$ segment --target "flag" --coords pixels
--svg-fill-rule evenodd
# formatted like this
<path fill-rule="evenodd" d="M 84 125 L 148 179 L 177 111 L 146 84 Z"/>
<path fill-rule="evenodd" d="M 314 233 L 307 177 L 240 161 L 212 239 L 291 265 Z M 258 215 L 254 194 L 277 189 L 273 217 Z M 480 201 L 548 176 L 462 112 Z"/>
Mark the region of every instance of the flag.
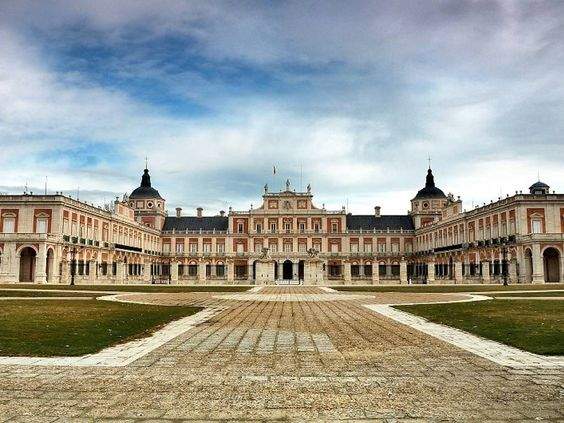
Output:
<path fill-rule="evenodd" d="M 273 175 L 276 175 L 276 168 L 277 167 L 273 166 Z"/>

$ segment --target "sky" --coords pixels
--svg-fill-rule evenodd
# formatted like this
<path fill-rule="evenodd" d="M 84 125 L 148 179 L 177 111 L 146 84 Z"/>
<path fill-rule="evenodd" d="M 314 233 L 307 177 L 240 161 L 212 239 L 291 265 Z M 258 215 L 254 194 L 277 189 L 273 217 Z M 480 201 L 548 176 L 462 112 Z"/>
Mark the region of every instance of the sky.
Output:
<path fill-rule="evenodd" d="M 527 188 L 539 178 L 558 192 L 564 192 L 564 2 L 556 1 L 222 1 L 138 0 L 0 1 L 0 193 L 21 193 L 24 187 L 42 192 L 47 177 L 49 191 L 61 191 L 99 205 L 138 187 L 147 156 L 153 184 L 167 201 L 169 211 L 181 206 L 189 216 L 200 205 L 209 216 L 223 209 L 245 210 L 260 205 L 265 182 L 274 191 L 281 190 L 287 178 L 298 192 L 311 184 L 315 204 L 359 214 L 372 213 L 375 205 L 382 206 L 382 214 L 404 214 L 417 191 L 423 187 L 430 156 L 436 183 L 444 192 L 461 196 L 466 209 Z"/>

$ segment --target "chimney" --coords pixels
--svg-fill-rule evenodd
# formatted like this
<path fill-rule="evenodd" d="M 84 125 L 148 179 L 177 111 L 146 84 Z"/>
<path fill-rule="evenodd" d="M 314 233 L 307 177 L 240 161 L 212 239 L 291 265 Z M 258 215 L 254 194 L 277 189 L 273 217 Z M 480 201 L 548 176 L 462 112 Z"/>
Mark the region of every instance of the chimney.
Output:
<path fill-rule="evenodd" d="M 197 210 L 197 217 L 201 218 L 202 216 L 203 209 L 202 207 L 198 207 Z"/>
<path fill-rule="evenodd" d="M 225 215 L 225 211 L 223 210 L 222 209 L 219 213 L 221 217 L 224 217 Z"/>
<path fill-rule="evenodd" d="M 181 217 L 182 208 L 178 207 L 176 209 L 176 217 Z"/>
<path fill-rule="evenodd" d="M 374 213 L 375 217 L 380 217 L 380 213 L 381 207 L 379 206 L 375 206 L 374 209 Z"/>

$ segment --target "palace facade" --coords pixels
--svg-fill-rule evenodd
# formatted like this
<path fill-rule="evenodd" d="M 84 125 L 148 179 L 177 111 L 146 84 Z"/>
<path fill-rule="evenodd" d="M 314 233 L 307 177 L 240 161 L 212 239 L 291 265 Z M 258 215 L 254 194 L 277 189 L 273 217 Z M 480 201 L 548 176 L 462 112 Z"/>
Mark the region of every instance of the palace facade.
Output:
<path fill-rule="evenodd" d="M 129 195 L 115 201 L 111 207 L 100 208 L 57 193 L 53 195 L 0 195 L 0 282 L 71 283 L 271 284 L 278 283 L 299 283 L 316 285 L 354 284 L 461 283 L 539 283 L 564 281 L 564 194 L 550 193 L 549 186 L 541 182 L 533 184 L 527 193 L 518 192 L 469 211 L 463 210 L 462 201 L 436 187 L 431 169 L 427 171 L 426 184 L 411 201 L 410 212 L 404 215 L 383 215 L 377 205 L 372 215 L 354 215 L 342 210 L 329 210 L 315 206 L 309 185 L 306 192 L 295 192 L 287 181 L 285 191 L 271 192 L 265 185 L 261 206 L 250 210 L 221 212 L 207 217 L 199 207 L 195 216 L 185 216 L 178 207 L 174 216 L 167 215 L 165 200 L 151 184 L 149 171 L 145 168 L 140 185 Z"/>

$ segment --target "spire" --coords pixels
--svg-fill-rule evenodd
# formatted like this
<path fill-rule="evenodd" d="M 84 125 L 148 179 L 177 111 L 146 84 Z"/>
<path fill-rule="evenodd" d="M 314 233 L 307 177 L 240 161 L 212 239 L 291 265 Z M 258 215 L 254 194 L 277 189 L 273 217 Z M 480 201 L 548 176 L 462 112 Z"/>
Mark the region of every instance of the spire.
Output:
<path fill-rule="evenodd" d="M 140 187 L 151 187 L 151 184 L 149 172 L 147 168 L 145 168 L 142 176 L 141 183 Z"/>
<path fill-rule="evenodd" d="M 428 172 L 426 178 L 426 182 L 425 187 L 428 188 L 433 188 L 435 187 L 434 178 L 431 168 L 429 166 Z"/>

